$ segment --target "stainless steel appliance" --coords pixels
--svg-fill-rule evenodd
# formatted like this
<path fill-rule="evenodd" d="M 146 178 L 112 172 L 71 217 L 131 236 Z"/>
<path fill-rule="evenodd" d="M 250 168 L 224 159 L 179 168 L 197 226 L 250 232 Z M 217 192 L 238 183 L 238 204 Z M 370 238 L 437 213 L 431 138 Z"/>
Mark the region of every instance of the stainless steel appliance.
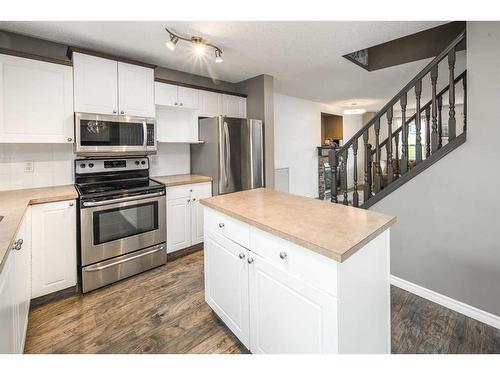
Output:
<path fill-rule="evenodd" d="M 75 113 L 75 153 L 80 156 L 101 156 L 132 155 L 143 155 L 156 153 L 157 148 L 156 143 L 156 127 L 154 118 L 144 118 L 114 115 L 106 115 L 83 113 Z"/>
<path fill-rule="evenodd" d="M 149 178 L 149 161 L 147 157 L 125 157 L 109 159 L 75 159 L 75 181 L 79 196 L 79 213 L 78 220 L 79 254 L 78 258 L 79 272 L 79 284 L 83 293 L 161 265 L 166 263 L 166 209 L 165 186 Z"/>
<path fill-rule="evenodd" d="M 213 194 L 215 195 L 256 188 L 264 187 L 264 137 L 263 124 L 261 120 L 233 118 L 220 116 L 213 118 L 207 118 L 199 121 L 199 138 L 205 142 L 201 144 L 191 145 L 191 173 L 207 175 L 213 177 Z"/>

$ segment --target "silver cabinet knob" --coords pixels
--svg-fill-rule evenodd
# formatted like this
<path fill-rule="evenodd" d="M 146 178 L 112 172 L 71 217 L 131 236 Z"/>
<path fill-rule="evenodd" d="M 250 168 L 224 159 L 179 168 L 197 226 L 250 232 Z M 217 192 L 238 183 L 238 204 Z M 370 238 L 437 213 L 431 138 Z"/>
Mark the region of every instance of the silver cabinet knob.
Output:
<path fill-rule="evenodd" d="M 240 259 L 244 259 L 245 258 L 245 254 L 244 253 L 240 253 L 239 256 Z"/>
<path fill-rule="evenodd" d="M 73 201 L 72 203 L 71 201 L 69 204 L 70 207 L 73 207 L 74 205 Z"/>
<path fill-rule="evenodd" d="M 121 114 L 122 114 L 126 113 L 122 110 L 120 113 Z"/>
<path fill-rule="evenodd" d="M 23 243 L 23 239 L 19 239 L 17 242 L 18 245 L 22 245 Z"/>
<path fill-rule="evenodd" d="M 174 105 L 178 105 L 178 102 L 175 102 Z"/>
<path fill-rule="evenodd" d="M 192 192 L 194 190 L 192 188 L 188 191 Z"/>
<path fill-rule="evenodd" d="M 254 262 L 254 259 L 252 258 L 248 258 L 247 261 L 250 265 L 251 264 Z"/>
<path fill-rule="evenodd" d="M 281 252 L 279 255 L 281 259 L 285 259 L 287 257 L 287 253 L 285 252 Z"/>
<path fill-rule="evenodd" d="M 67 139 L 68 142 L 72 142 L 74 140 L 70 137 L 68 138 Z"/>
<path fill-rule="evenodd" d="M 192 199 L 187 199 L 188 204 L 191 200 Z"/>
<path fill-rule="evenodd" d="M 224 223 L 219 223 L 219 228 L 224 228 L 225 224 L 224 226 Z"/>
<path fill-rule="evenodd" d="M 117 110 L 113 110 L 112 113 L 115 114 L 117 113 Z"/>
<path fill-rule="evenodd" d="M 183 103 L 178 104 L 181 106 L 183 106 Z"/>
<path fill-rule="evenodd" d="M 196 198 L 193 198 L 192 201 L 196 201 Z"/>

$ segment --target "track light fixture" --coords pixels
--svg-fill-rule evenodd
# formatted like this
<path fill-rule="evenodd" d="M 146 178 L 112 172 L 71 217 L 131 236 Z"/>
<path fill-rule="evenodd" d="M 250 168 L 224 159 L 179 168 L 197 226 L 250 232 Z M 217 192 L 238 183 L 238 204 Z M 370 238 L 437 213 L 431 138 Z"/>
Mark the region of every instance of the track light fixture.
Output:
<path fill-rule="evenodd" d="M 176 45 L 180 40 L 188 42 L 192 44 L 194 53 L 198 56 L 204 56 L 206 52 L 207 48 L 212 48 L 215 52 L 215 63 L 223 63 L 222 50 L 218 47 L 208 42 L 201 37 L 195 36 L 189 38 L 178 35 L 173 32 L 167 28 L 165 29 L 169 35 L 170 40 L 165 43 L 167 48 L 173 51 L 176 47 Z"/>

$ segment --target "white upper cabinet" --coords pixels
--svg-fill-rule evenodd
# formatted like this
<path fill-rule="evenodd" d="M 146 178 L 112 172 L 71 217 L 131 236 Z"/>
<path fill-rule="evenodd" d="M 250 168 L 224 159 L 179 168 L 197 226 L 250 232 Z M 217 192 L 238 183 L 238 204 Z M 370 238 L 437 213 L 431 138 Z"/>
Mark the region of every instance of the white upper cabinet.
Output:
<path fill-rule="evenodd" d="M 104 114 L 117 114 L 144 117 L 155 117 L 154 96 L 154 69 L 116 61 L 74 52 L 73 57 L 74 83 L 74 100 L 76 112 L 82 112 Z"/>
<path fill-rule="evenodd" d="M 199 90 L 191 88 L 158 82 L 155 82 L 155 103 L 156 105 L 181 107 L 191 109 L 199 109 Z"/>
<path fill-rule="evenodd" d="M 74 102 L 75 112 L 81 112 L 107 114 L 118 114 L 118 78 L 117 69 L 118 65 L 116 61 L 101 58 L 74 52 L 73 57 L 74 83 Z"/>
<path fill-rule="evenodd" d="M 199 95 L 200 117 L 215 117 L 222 114 L 222 95 L 218 93 L 214 92 L 199 90 Z"/>
<path fill-rule="evenodd" d="M 227 117 L 246 118 L 246 98 L 238 96 L 233 95 L 229 95 L 223 94 L 222 97 L 222 114 Z"/>
<path fill-rule="evenodd" d="M 68 66 L 6 55 L 0 55 L 0 143 L 73 143 L 73 81 L 72 68 Z"/>
<path fill-rule="evenodd" d="M 120 62 L 118 62 L 118 86 L 119 114 L 124 115 L 147 117 L 155 117 L 154 92 L 154 70 L 149 68 Z"/>

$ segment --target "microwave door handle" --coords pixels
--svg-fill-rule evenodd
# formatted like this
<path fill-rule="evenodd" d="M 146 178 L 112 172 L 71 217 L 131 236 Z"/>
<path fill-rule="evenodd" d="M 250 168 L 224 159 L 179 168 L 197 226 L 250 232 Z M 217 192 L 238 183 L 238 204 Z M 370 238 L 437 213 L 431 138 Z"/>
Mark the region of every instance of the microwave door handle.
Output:
<path fill-rule="evenodd" d="M 146 149 L 147 147 L 147 126 L 146 121 L 144 121 L 142 122 L 143 126 L 143 148 Z"/>

